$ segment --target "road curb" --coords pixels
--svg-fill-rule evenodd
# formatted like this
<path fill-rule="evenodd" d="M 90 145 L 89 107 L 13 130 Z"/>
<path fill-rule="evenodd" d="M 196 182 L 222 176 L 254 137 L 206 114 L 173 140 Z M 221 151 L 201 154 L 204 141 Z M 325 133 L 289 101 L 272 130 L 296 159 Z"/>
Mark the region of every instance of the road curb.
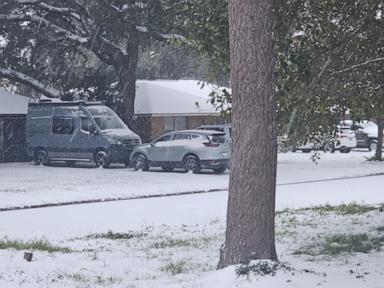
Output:
<path fill-rule="evenodd" d="M 65 206 L 87 204 L 98 203 L 119 201 L 136 200 L 152 198 L 170 197 L 177 196 L 191 195 L 198 194 L 202 194 L 218 192 L 224 192 L 229 190 L 227 189 L 211 189 L 207 190 L 201 190 L 191 191 L 160 194 L 145 195 L 135 196 L 121 197 L 98 199 L 92 199 L 75 201 L 48 203 L 41 204 L 20 206 L 12 207 L 0 208 L 0 212 L 5 212 L 12 211 L 33 209 L 44 208 Z"/>

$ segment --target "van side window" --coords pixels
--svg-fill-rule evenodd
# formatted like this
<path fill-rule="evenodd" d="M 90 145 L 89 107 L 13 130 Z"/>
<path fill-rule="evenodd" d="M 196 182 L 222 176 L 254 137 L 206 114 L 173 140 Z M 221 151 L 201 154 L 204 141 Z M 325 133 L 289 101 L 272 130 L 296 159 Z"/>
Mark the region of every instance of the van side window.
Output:
<path fill-rule="evenodd" d="M 88 132 L 90 132 L 91 121 L 90 121 L 88 117 L 81 117 L 81 130 Z"/>
<path fill-rule="evenodd" d="M 74 118 L 63 118 L 55 117 L 53 118 L 52 133 L 55 134 L 73 134 L 75 127 L 75 123 Z"/>

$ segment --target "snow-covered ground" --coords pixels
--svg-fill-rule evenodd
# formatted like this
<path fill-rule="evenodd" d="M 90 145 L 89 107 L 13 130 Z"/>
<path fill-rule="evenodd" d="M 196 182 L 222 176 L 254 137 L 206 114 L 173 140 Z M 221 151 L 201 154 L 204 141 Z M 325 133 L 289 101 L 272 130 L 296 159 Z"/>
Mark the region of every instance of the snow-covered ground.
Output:
<path fill-rule="evenodd" d="M 66 202 L 99 199 L 166 194 L 193 191 L 205 191 L 213 189 L 224 189 L 228 187 L 229 171 L 222 175 L 216 175 L 209 172 L 199 175 L 176 172 L 172 173 L 160 172 L 138 172 L 117 166 L 113 169 L 95 169 L 90 166 L 74 167 L 46 167 L 36 166 L 31 163 L 9 163 L 0 165 L 0 208 L 15 207 L 61 202 Z M 309 160 L 311 154 L 297 153 L 280 154 L 278 164 L 278 198 L 288 196 L 289 205 L 299 205 L 298 198 L 286 193 L 294 193 L 299 189 L 297 185 L 284 185 L 297 182 L 364 175 L 378 173 L 384 173 L 384 164 L 369 162 L 365 159 L 371 153 L 355 152 L 349 154 L 321 154 L 321 160 L 316 164 Z M 315 193 L 319 192 L 326 198 L 334 189 L 335 185 L 343 186 L 339 195 L 344 198 L 343 192 L 352 195 L 362 189 L 369 193 L 375 193 L 371 189 L 379 189 L 379 185 L 369 185 L 370 189 L 366 188 L 367 183 L 380 183 L 383 178 L 375 177 L 367 179 L 346 180 L 341 182 L 325 182 L 310 186 L 311 192 Z M 298 190 L 307 189 L 305 184 Z M 307 205 L 307 201 L 303 198 L 303 205 Z M 305 196 L 312 197 L 309 193 Z"/>
<path fill-rule="evenodd" d="M 384 176 L 378 176 L 322 182 L 310 182 L 316 180 L 383 173 L 384 164 L 365 161 L 366 153 L 355 152 L 348 154 L 327 154 L 317 165 L 310 162 L 308 154 L 294 153 L 279 155 L 277 199 L 277 212 L 276 242 L 279 259 L 289 268 L 279 270 L 275 276 L 258 276 L 251 272 L 249 276 L 237 276 L 233 266 L 217 272 L 218 250 L 223 241 L 227 196 L 226 192 L 133 200 L 4 212 L 0 212 L 0 288 L 26 287 L 30 288 L 51 287 L 201 287 L 205 288 L 254 287 L 367 287 L 378 288 L 384 285 L 384 251 L 376 251 L 384 247 L 384 212 L 380 212 L 384 201 L 383 186 Z M 134 172 L 128 169 L 107 169 L 52 167 L 38 167 L 27 164 L 0 164 L 0 207 L 104 197 L 143 195 L 224 188 L 228 186 L 228 175 L 171 173 L 155 172 Z M 371 206 L 352 206 L 333 208 L 318 208 L 281 211 L 286 208 L 312 207 L 326 204 L 335 205 L 353 202 L 364 203 Z M 338 248 L 347 249 L 351 244 L 371 248 L 370 253 L 328 253 Z M 23 260 L 23 252 L 33 250 L 33 262 Z M 48 241 L 35 244 L 35 249 L 30 249 L 31 241 L 42 239 Z M 300 184 L 282 185 L 295 182 L 308 182 Z M 52 252 L 42 251 L 50 249 L 57 250 Z"/>

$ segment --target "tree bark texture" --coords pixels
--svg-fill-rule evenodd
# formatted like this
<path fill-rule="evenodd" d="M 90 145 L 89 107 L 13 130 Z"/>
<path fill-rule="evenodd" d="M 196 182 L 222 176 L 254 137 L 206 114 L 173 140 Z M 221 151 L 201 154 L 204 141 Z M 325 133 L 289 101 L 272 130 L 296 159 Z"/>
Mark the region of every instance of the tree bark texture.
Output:
<path fill-rule="evenodd" d="M 383 141 L 383 135 L 384 123 L 384 119 L 380 118 L 377 118 L 378 131 L 378 135 L 377 146 L 375 153 L 375 160 L 380 161 L 382 161 L 382 157 Z"/>
<path fill-rule="evenodd" d="M 254 259 L 266 259 L 277 260 L 275 248 L 275 235 L 274 231 L 277 152 L 276 131 L 276 101 L 274 91 L 274 63 L 272 39 L 272 11 L 271 0 L 230 0 L 229 5 L 231 73 L 231 83 L 233 95 L 233 111 L 232 115 L 233 135 L 233 151 L 231 166 L 227 215 L 226 239 L 222 248 L 218 268 Z"/>
<path fill-rule="evenodd" d="M 133 38 L 127 45 L 127 54 L 123 56 L 114 64 L 114 68 L 119 78 L 119 89 L 120 93 L 116 108 L 117 112 L 122 119 L 129 127 L 135 131 L 134 110 L 134 105 L 136 90 L 136 73 L 138 60 L 139 50 L 139 40 Z"/>

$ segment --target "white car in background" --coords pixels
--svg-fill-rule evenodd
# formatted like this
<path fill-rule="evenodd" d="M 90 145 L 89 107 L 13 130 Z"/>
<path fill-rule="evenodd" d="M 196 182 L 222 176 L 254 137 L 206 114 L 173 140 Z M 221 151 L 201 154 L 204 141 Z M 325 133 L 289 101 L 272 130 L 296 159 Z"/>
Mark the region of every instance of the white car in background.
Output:
<path fill-rule="evenodd" d="M 347 126 L 338 126 L 337 129 L 336 136 L 333 140 L 331 137 L 322 141 L 310 141 L 305 144 L 298 147 L 292 151 L 300 150 L 305 153 L 308 153 L 313 150 L 321 150 L 325 152 L 334 152 L 338 150 L 342 153 L 350 153 L 351 149 L 356 148 L 357 144 L 356 133 Z"/>
<path fill-rule="evenodd" d="M 375 151 L 377 146 L 378 132 L 378 128 L 377 124 L 371 121 L 367 120 L 357 121 L 349 120 L 345 120 L 340 122 L 341 125 L 349 126 L 351 130 L 355 131 L 357 140 L 357 148 L 368 148 L 369 151 Z"/>

